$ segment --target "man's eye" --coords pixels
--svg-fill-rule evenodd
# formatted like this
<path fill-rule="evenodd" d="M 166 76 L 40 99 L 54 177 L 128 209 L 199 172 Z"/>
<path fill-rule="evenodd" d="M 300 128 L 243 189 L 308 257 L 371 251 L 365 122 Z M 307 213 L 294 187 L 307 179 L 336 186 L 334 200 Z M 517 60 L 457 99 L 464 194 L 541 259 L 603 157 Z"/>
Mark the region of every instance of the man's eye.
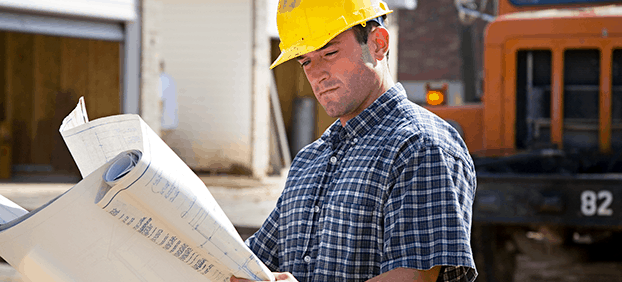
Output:
<path fill-rule="evenodd" d="M 326 56 L 330 56 L 335 54 L 339 51 L 333 51 L 326 53 Z"/>
<path fill-rule="evenodd" d="M 308 65 L 310 62 L 309 61 L 305 61 L 300 63 L 302 65 L 300 66 L 304 66 L 303 67 Z"/>

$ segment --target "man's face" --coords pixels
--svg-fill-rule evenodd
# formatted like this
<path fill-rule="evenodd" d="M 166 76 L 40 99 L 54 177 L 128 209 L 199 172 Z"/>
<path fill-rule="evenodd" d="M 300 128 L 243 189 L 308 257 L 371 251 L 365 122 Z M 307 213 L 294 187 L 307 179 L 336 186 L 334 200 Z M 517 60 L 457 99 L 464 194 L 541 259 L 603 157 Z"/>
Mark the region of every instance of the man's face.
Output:
<path fill-rule="evenodd" d="M 356 116 L 376 99 L 370 94 L 379 86 L 377 75 L 373 68 L 375 63 L 366 45 L 361 45 L 357 42 L 354 32 L 350 29 L 337 36 L 321 49 L 308 53 L 297 58 L 303 69 L 313 89 L 316 98 L 330 117 L 341 118 L 342 123 Z"/>

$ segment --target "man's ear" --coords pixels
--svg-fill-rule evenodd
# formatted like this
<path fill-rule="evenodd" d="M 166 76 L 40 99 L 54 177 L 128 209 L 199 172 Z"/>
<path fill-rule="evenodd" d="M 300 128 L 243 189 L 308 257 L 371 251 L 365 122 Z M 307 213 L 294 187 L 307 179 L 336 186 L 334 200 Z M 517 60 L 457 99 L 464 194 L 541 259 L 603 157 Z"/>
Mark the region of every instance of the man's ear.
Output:
<path fill-rule="evenodd" d="M 368 38 L 368 44 L 370 52 L 374 59 L 381 61 L 386 58 L 387 53 L 389 49 L 389 33 L 387 29 L 379 26 L 373 29 Z"/>

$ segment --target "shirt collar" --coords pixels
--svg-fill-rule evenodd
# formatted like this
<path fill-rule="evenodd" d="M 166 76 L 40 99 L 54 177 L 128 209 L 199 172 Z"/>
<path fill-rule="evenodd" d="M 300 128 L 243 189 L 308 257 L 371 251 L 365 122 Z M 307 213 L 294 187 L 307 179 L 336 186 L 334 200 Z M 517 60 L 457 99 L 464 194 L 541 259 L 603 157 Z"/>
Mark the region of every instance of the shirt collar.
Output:
<path fill-rule="evenodd" d="M 358 115 L 347 122 L 345 126 L 342 126 L 340 120 L 335 121 L 323 135 L 322 138 L 327 142 L 336 145 L 342 140 L 365 135 L 368 131 L 381 122 L 383 117 L 390 113 L 390 111 L 394 110 L 398 103 L 404 99 L 406 99 L 406 94 L 402 85 L 398 82 L 392 87 L 384 93 L 362 112 Z"/>

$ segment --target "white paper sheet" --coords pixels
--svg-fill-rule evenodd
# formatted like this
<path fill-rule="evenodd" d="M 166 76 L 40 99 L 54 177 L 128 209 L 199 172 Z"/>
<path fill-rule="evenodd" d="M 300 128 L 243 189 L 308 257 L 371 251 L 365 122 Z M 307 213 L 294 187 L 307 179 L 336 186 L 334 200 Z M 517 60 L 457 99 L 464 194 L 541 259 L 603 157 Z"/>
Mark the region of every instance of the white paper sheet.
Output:
<path fill-rule="evenodd" d="M 0 225 L 11 221 L 19 217 L 28 213 L 28 211 L 18 205 L 0 194 Z"/>
<path fill-rule="evenodd" d="M 0 226 L 0 255 L 28 279 L 36 281 L 228 281 L 231 275 L 257 280 L 274 280 L 272 273 L 246 246 L 203 183 L 181 159 L 136 115 L 117 115 L 74 126 L 66 126 L 61 132 L 82 174 L 85 178 L 70 190 L 45 206 Z M 83 111 L 78 107 L 74 111 Z"/>
<path fill-rule="evenodd" d="M 68 116 L 64 118 L 59 130 L 61 132 L 75 127 L 89 122 L 88 117 L 86 110 L 85 104 L 84 97 L 80 97 L 78 103 L 76 107 Z"/>

